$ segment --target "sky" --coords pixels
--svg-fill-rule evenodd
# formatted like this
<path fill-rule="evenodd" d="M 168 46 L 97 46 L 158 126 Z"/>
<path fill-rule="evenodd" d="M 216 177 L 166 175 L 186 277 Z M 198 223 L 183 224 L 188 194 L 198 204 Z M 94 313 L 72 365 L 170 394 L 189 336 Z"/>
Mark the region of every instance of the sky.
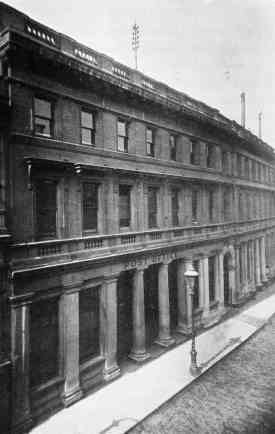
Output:
<path fill-rule="evenodd" d="M 74 2 L 69 0 L 8 0 L 7 3 L 52 28 L 68 35 L 98 51 L 104 53 L 129 66 L 134 67 L 134 56 L 131 45 L 132 27 L 136 20 L 140 30 L 140 47 L 138 53 L 138 67 L 142 72 L 216 108 L 229 118 L 240 122 L 240 92 L 246 92 L 246 127 L 258 135 L 258 114 L 262 111 L 262 138 L 275 149 L 275 0 L 141 0 L 137 1 L 121 0 L 79 0 Z"/>

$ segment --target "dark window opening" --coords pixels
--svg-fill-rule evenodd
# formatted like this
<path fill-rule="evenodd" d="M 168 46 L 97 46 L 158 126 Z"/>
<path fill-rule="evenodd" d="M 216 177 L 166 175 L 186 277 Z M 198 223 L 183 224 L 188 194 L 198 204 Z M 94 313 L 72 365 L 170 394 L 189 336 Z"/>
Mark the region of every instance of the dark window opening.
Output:
<path fill-rule="evenodd" d="M 34 98 L 34 133 L 40 135 L 48 136 L 49 138 L 52 134 L 52 103 L 49 101 L 44 99 L 38 98 Z"/>
<path fill-rule="evenodd" d="M 171 193 L 172 212 L 172 225 L 174 226 L 178 226 L 179 224 L 179 192 L 177 189 L 173 189 Z"/>
<path fill-rule="evenodd" d="M 55 181 L 49 180 L 40 180 L 36 181 L 36 185 L 35 189 L 36 193 L 36 229 L 37 239 L 41 239 L 56 238 L 57 201 L 57 186 Z"/>
<path fill-rule="evenodd" d="M 146 131 L 146 149 L 147 155 L 154 157 L 155 155 L 154 138 L 153 130 L 151 128 L 147 128 Z"/>
<path fill-rule="evenodd" d="M 120 227 L 129 227 L 131 223 L 131 187 L 126 185 L 120 185 L 119 188 L 119 221 Z"/>
<path fill-rule="evenodd" d="M 198 190 L 194 189 L 192 191 L 192 221 L 197 221 L 198 219 Z"/>
<path fill-rule="evenodd" d="M 176 161 L 177 157 L 176 141 L 176 137 L 174 135 L 170 135 L 169 141 L 170 149 L 170 159 L 174 161 Z"/>
<path fill-rule="evenodd" d="M 95 288 L 91 288 L 80 291 L 79 296 L 79 354 L 80 364 L 100 354 L 100 344 L 99 339 L 100 327 L 99 304 L 99 288 L 97 287 Z"/>
<path fill-rule="evenodd" d="M 157 195 L 158 189 L 154 187 L 149 187 L 148 190 L 148 224 L 149 228 L 153 228 L 157 227 Z"/>
<path fill-rule="evenodd" d="M 209 268 L 209 299 L 210 303 L 215 301 L 215 256 L 211 257 L 210 256 L 208 260 Z"/>
<path fill-rule="evenodd" d="M 30 313 L 30 383 L 31 387 L 37 386 L 46 382 L 58 375 L 59 334 L 58 329 L 58 300 L 56 299 L 44 300 L 31 304 Z"/>
<path fill-rule="evenodd" d="M 92 230 L 97 231 L 98 221 L 98 184 L 85 182 L 82 188 L 83 193 L 82 200 L 82 204 L 83 226 L 83 230 Z"/>

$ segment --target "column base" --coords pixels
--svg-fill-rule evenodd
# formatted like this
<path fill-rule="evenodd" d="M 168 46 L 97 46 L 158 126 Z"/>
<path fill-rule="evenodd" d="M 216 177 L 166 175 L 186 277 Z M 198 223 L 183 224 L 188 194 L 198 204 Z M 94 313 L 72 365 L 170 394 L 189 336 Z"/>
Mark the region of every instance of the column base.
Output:
<path fill-rule="evenodd" d="M 11 434 L 21 434 L 29 432 L 31 428 L 32 428 L 34 424 L 31 416 L 28 416 L 28 418 L 21 422 L 15 424 L 11 426 Z"/>
<path fill-rule="evenodd" d="M 119 376 L 120 376 L 120 368 L 117 366 L 107 369 L 105 369 L 103 373 L 103 377 L 105 381 L 111 381 Z"/>
<path fill-rule="evenodd" d="M 63 394 L 63 396 L 62 400 L 65 407 L 68 407 L 73 404 L 79 400 L 83 397 L 83 392 L 81 389 L 77 389 L 77 390 L 67 395 Z"/>
<path fill-rule="evenodd" d="M 168 347 L 174 344 L 175 343 L 175 339 L 171 337 L 163 338 L 158 337 L 154 342 L 154 343 L 163 347 Z"/>
<path fill-rule="evenodd" d="M 187 336 L 191 335 L 192 329 L 191 331 L 191 326 L 185 325 L 184 324 L 179 326 L 178 326 L 176 330 L 177 333 L 182 334 L 186 336 Z"/>
<path fill-rule="evenodd" d="M 261 291 L 263 290 L 263 285 L 261 284 L 257 284 L 256 286 L 256 290 L 260 292 Z"/>
<path fill-rule="evenodd" d="M 147 352 L 137 353 L 139 352 L 131 352 L 128 356 L 130 359 L 136 362 L 140 363 L 150 358 L 151 356 L 151 354 Z"/>

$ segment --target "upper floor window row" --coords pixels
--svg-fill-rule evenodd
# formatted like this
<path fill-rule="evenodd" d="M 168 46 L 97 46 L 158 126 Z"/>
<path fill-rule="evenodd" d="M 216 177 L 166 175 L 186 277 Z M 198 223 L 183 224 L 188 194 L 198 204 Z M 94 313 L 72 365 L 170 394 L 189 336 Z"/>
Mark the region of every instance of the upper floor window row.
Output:
<path fill-rule="evenodd" d="M 226 174 L 239 176 L 256 181 L 270 183 L 274 182 L 274 176 L 272 168 L 251 158 L 245 156 L 238 153 L 223 151 L 221 155 L 221 165 Z M 54 128 L 54 101 L 41 95 L 34 97 L 33 106 L 32 127 L 35 134 L 47 137 L 52 137 Z M 198 140 L 192 139 L 190 142 L 190 148 L 189 153 L 191 165 L 201 165 L 202 158 L 205 160 L 204 166 L 211 168 L 217 167 L 217 159 L 219 158 L 215 145 L 206 143 L 204 152 L 202 152 L 201 145 Z M 96 145 L 96 113 L 85 108 L 81 108 L 80 113 L 80 140 L 83 145 Z M 121 152 L 128 153 L 129 136 L 129 122 L 124 119 L 117 119 L 117 151 Z M 156 129 L 150 127 L 146 127 L 145 132 L 145 138 L 146 154 L 152 157 L 156 157 L 156 145 L 155 141 L 156 135 Z M 176 161 L 178 157 L 177 146 L 177 135 L 173 134 L 169 134 L 169 160 Z"/>

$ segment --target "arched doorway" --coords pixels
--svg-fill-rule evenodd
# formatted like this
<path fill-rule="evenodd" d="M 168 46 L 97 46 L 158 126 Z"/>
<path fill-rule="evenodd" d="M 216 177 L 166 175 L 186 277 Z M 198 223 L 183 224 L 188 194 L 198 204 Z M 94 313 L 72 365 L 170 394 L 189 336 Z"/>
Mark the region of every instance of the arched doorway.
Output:
<path fill-rule="evenodd" d="M 229 252 L 224 255 L 223 264 L 224 285 L 224 305 L 227 306 L 231 304 L 232 298 L 231 290 L 230 285 L 230 271 L 232 268 L 232 257 L 230 253 Z"/>

